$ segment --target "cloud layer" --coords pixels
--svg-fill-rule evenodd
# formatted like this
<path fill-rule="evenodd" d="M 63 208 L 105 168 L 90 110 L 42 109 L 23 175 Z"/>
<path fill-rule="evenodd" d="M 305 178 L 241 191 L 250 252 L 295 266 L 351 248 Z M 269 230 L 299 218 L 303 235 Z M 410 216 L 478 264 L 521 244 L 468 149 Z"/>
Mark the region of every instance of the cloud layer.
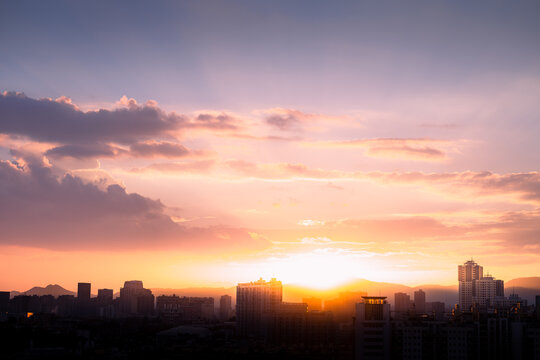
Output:
<path fill-rule="evenodd" d="M 113 250 L 134 249 L 158 249 L 162 248 L 187 250 L 204 248 L 210 252 L 225 248 L 250 249 L 264 247 L 264 240 L 253 239 L 246 230 L 219 226 L 204 228 L 186 228 L 174 222 L 166 213 L 167 208 L 158 200 L 153 200 L 135 193 L 127 193 L 124 188 L 116 184 L 105 186 L 104 190 L 102 184 L 88 183 L 73 175 L 66 174 L 58 178 L 55 174 L 55 169 L 34 158 L 25 158 L 18 162 L 0 161 L 0 226 L 2 230 L 0 237 L 0 243 L 36 247 L 66 249 L 109 249 Z"/>

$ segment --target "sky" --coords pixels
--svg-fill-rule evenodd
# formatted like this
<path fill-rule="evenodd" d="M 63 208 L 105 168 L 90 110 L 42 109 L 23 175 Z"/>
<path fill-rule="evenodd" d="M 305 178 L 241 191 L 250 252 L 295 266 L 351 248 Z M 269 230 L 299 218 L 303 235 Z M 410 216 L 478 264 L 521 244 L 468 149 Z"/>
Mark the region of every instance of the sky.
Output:
<path fill-rule="evenodd" d="M 472 257 L 499 280 L 540 275 L 540 47 L 540 3 L 532 1 L 398 1 L 180 1 L 56 1 L 7 1 L 0 2 L 0 270 L 1 289 L 20 290 L 55 282 L 73 290 L 78 282 L 92 282 L 96 288 L 119 288 L 125 280 L 140 279 L 149 287 L 227 286 L 264 277 L 324 289 L 357 278 L 414 285 L 457 283 L 457 266 Z"/>

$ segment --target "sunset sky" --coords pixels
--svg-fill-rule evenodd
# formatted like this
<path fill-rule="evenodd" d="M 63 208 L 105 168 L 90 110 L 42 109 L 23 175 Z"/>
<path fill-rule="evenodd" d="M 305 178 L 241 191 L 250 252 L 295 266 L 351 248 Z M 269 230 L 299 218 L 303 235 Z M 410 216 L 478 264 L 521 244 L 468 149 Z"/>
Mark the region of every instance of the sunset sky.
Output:
<path fill-rule="evenodd" d="M 412 2 L 282 1 L 64 1 L 0 1 L 0 286 L 0 290 L 22 290 L 54 282 L 74 290 L 78 281 L 92 282 L 94 288 L 119 288 L 125 280 L 141 279 L 147 287 L 228 286 L 262 277 L 323 288 L 357 278 L 414 285 L 457 283 L 457 265 L 473 257 L 486 271 L 503 280 L 540 274 L 540 3 L 535 1 L 416 1 Z"/>

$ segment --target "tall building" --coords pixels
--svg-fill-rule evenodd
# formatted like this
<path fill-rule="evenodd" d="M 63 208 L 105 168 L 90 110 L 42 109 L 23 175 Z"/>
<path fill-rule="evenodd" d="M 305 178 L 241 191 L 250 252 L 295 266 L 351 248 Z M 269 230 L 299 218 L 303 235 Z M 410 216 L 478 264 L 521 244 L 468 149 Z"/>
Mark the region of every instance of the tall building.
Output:
<path fill-rule="evenodd" d="M 394 302 L 395 312 L 400 313 L 405 313 L 409 311 L 410 307 L 410 296 L 407 294 L 400 292 L 394 294 Z"/>
<path fill-rule="evenodd" d="M 111 289 L 98 289 L 98 294 L 97 299 L 98 303 L 108 303 L 113 301 L 113 290 Z"/>
<path fill-rule="evenodd" d="M 77 299 L 78 299 L 80 303 L 81 301 L 88 302 L 90 301 L 91 293 L 91 283 L 78 283 Z"/>
<path fill-rule="evenodd" d="M 90 300 L 91 296 L 91 283 L 78 283 L 77 300 L 77 315 L 79 316 L 86 317 L 92 315 L 91 312 Z"/>
<path fill-rule="evenodd" d="M 9 309 L 10 296 L 10 292 L 5 291 L 1 291 L 0 294 L 0 315 L 7 313 Z"/>
<path fill-rule="evenodd" d="M 274 278 L 267 282 L 261 278 L 257 281 L 237 284 L 236 311 L 238 333 L 240 336 L 261 335 L 262 329 L 262 316 L 267 313 L 276 311 L 282 302 L 282 283 Z"/>
<path fill-rule="evenodd" d="M 487 276 L 480 279 L 476 281 L 475 292 L 473 299 L 473 303 L 483 307 L 494 304 L 494 300 L 497 298 L 504 298 L 504 284 L 503 280 L 497 280 L 489 274 Z"/>
<path fill-rule="evenodd" d="M 479 265 L 472 260 L 470 260 L 463 264 L 458 266 L 459 298 L 459 304 L 461 311 L 469 311 L 473 303 L 473 298 L 476 294 L 476 281 L 483 277 L 483 267 Z"/>
<path fill-rule="evenodd" d="M 143 286 L 143 282 L 138 280 L 134 280 L 130 281 L 125 281 L 124 287 L 120 289 L 120 299 L 119 297 L 120 312 L 125 315 L 151 315 L 154 311 L 154 296 L 150 289 L 145 289 Z"/>
<path fill-rule="evenodd" d="M 229 320 L 231 316 L 232 310 L 232 297 L 228 295 L 224 295 L 220 297 L 220 320 L 225 321 Z"/>
<path fill-rule="evenodd" d="M 385 297 L 374 297 L 364 296 L 363 302 L 356 304 L 355 333 L 356 359 L 368 360 L 373 359 L 381 360 L 382 359 L 390 360 L 390 351 L 391 345 L 390 338 L 391 334 L 390 313 L 390 306 L 387 302 Z"/>
<path fill-rule="evenodd" d="M 415 310 L 416 314 L 425 314 L 426 312 L 426 294 L 423 290 L 419 289 L 419 290 L 414 292 L 414 300 Z"/>

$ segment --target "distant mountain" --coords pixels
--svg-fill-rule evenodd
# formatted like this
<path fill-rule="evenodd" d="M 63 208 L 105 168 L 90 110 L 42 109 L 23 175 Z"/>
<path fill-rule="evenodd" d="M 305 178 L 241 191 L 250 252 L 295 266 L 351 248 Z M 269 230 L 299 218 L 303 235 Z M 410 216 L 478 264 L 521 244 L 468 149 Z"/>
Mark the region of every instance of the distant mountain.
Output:
<path fill-rule="evenodd" d="M 334 289 L 326 290 L 316 290 L 296 285 L 288 284 L 284 284 L 283 294 L 285 301 L 301 301 L 303 297 L 315 296 L 327 300 L 337 297 L 342 291 L 365 292 L 371 296 L 387 296 L 389 304 L 394 302 L 394 294 L 398 292 L 402 292 L 410 295 L 412 300 L 415 291 L 422 289 L 426 294 L 426 301 L 442 301 L 449 305 L 457 302 L 457 286 L 426 285 L 411 287 L 400 284 L 381 282 L 376 282 L 364 279 L 357 279 Z"/>
<path fill-rule="evenodd" d="M 63 295 L 76 295 L 76 293 L 65 289 L 61 286 L 56 284 L 50 284 L 45 287 L 34 287 L 26 291 L 22 292 L 12 291 L 11 293 L 11 297 L 19 295 L 35 295 L 39 296 L 46 295 L 52 295 L 56 297 Z"/>
<path fill-rule="evenodd" d="M 521 277 L 523 278 L 518 278 L 505 282 L 505 288 L 517 287 L 535 289 L 540 289 L 540 277 Z"/>

